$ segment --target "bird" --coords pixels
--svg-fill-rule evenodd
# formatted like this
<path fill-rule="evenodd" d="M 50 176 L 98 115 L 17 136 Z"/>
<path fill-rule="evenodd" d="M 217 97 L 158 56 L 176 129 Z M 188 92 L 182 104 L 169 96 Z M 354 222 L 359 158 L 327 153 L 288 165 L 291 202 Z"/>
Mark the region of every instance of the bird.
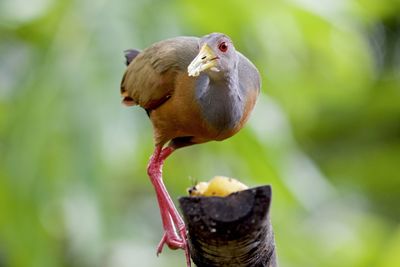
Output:
<path fill-rule="evenodd" d="M 156 192 L 164 232 L 161 240 L 157 247 L 157 256 L 161 253 L 165 244 L 172 249 L 184 249 L 187 267 L 191 265 L 190 254 L 185 225 L 170 196 L 163 182 L 162 171 L 164 161 L 176 150 L 183 147 L 214 141 L 222 141 L 236 134 L 244 125 L 248 119 L 260 93 L 261 81 L 259 72 L 253 63 L 242 54 L 236 50 L 231 38 L 225 34 L 214 32 L 201 37 L 180 36 L 159 41 L 141 51 L 133 49 L 126 50 L 125 55 L 127 67 L 122 79 L 120 89 L 123 104 L 127 106 L 139 106 L 145 110 L 153 126 L 154 151 L 147 166 L 147 173 Z"/>

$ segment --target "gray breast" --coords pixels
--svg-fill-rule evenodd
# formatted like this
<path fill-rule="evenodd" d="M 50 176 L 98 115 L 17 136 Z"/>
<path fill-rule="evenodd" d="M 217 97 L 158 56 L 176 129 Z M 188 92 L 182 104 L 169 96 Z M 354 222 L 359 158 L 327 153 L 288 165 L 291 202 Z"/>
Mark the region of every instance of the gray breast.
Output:
<path fill-rule="evenodd" d="M 196 97 L 200 105 L 204 117 L 210 125 L 220 132 L 232 129 L 237 125 L 242 117 L 244 109 L 244 98 L 243 100 L 241 89 L 238 84 L 232 84 L 229 86 L 223 83 L 216 83 L 209 79 L 209 77 L 205 74 L 201 74 L 196 81 Z"/>

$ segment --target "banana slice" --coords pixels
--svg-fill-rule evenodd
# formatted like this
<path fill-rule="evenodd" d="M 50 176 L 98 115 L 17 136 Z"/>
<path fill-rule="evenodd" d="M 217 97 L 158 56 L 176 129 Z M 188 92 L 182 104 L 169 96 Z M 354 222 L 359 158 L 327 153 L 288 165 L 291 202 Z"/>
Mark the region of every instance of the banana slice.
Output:
<path fill-rule="evenodd" d="M 188 189 L 189 196 L 218 196 L 223 197 L 235 192 L 244 190 L 249 188 L 247 186 L 237 180 L 236 179 L 222 176 L 216 176 L 208 182 L 200 182 L 195 186 Z"/>

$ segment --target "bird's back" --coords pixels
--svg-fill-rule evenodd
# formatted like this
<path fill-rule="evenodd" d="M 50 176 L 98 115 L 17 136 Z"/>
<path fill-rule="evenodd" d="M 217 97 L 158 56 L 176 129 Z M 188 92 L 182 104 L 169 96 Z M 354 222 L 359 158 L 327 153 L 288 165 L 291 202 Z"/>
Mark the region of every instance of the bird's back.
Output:
<path fill-rule="evenodd" d="M 131 104 L 136 104 L 148 110 L 155 109 L 166 100 L 170 97 L 174 89 L 176 76 L 178 72 L 185 71 L 190 62 L 196 56 L 198 42 L 198 38 L 194 37 L 177 37 L 158 42 L 149 47 L 141 52 L 132 60 L 128 66 L 121 83 L 121 94 L 134 102 Z"/>

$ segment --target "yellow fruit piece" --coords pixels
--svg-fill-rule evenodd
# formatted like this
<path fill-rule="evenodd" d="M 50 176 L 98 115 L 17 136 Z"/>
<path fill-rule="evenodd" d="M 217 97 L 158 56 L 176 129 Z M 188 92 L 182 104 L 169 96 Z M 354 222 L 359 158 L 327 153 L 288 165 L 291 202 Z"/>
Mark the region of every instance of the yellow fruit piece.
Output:
<path fill-rule="evenodd" d="M 201 182 L 196 185 L 188 190 L 190 196 L 218 196 L 223 197 L 235 192 L 244 190 L 249 188 L 247 186 L 237 180 L 236 179 L 222 176 L 216 176 L 208 182 Z"/>
<path fill-rule="evenodd" d="M 188 189 L 188 192 L 190 196 L 202 196 L 207 189 L 209 183 L 207 182 L 201 182 L 194 186 Z"/>

